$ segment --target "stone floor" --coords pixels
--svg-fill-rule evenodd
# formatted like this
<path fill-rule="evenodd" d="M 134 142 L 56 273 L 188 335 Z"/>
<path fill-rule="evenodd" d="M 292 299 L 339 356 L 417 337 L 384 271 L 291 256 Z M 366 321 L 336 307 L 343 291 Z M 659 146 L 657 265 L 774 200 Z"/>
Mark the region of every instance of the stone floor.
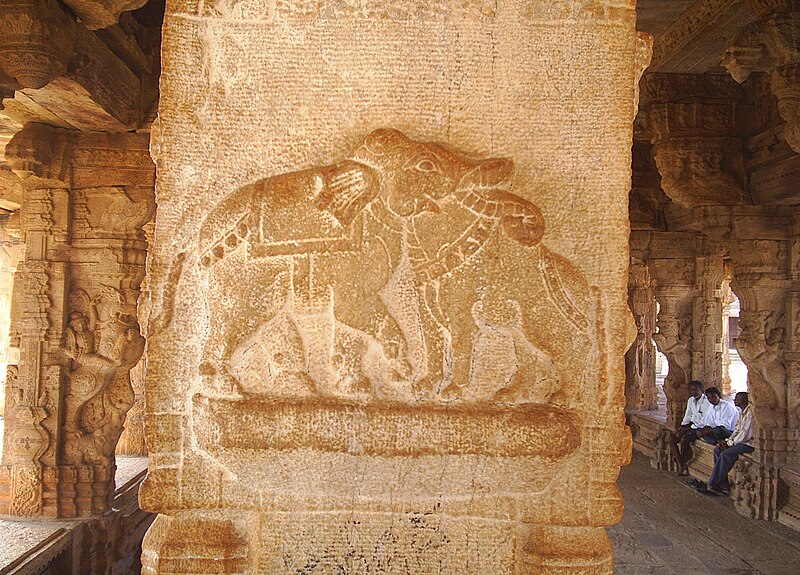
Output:
<path fill-rule="evenodd" d="M 623 522 L 609 530 L 615 552 L 616 575 L 797 575 L 800 571 L 800 533 L 777 523 L 752 520 L 737 514 L 729 498 L 704 496 L 688 486 L 685 479 L 651 469 L 647 459 L 635 452 L 633 463 L 621 471 L 620 486 L 627 505 Z"/>

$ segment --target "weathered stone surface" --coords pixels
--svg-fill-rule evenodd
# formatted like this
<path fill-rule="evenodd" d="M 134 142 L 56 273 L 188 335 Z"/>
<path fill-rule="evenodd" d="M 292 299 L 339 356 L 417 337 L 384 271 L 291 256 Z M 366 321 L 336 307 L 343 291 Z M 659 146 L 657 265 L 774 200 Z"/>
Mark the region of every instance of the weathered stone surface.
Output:
<path fill-rule="evenodd" d="M 627 306 L 627 200 L 635 86 L 646 45 L 633 30 L 633 2 L 570 1 L 485 3 L 479 2 L 286 2 L 196 6 L 178 2 L 167 8 L 161 102 L 152 144 L 159 171 L 159 211 L 149 285 L 153 296 L 148 339 L 147 434 L 151 468 L 141 496 L 144 507 L 162 513 L 145 541 L 145 573 L 201 573 L 215 565 L 261 573 L 320 572 L 352 560 L 371 572 L 399 573 L 412 564 L 414 573 L 612 572 L 604 526 L 617 520 L 622 509 L 614 480 L 631 447 L 622 420 L 623 356 L 634 336 Z"/>

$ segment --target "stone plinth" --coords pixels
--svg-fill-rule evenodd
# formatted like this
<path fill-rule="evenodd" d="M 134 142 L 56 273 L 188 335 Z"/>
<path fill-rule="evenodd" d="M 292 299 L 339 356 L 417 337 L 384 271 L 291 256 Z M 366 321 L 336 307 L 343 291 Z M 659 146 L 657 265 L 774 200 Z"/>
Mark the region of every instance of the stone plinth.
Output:
<path fill-rule="evenodd" d="M 623 507 L 614 481 L 631 448 L 623 417 L 624 354 L 636 335 L 627 305 L 629 167 L 635 87 L 648 46 L 634 31 L 634 2 L 302 2 L 250 3 L 202 9 L 179 2 L 170 4 L 165 22 L 160 116 L 152 141 L 159 174 L 158 215 L 150 277 L 146 432 L 151 467 L 140 497 L 144 508 L 161 513 L 144 541 L 144 573 L 311 573 L 344 569 L 386 573 L 612 573 L 610 547 L 603 527 L 618 521 Z"/>

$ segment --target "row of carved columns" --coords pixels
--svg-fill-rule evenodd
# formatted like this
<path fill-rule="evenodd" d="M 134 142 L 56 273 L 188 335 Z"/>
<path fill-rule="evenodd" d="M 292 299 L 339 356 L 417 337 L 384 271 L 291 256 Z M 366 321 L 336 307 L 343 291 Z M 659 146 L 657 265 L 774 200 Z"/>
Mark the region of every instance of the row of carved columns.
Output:
<path fill-rule="evenodd" d="M 641 191 L 653 187 L 653 177 L 634 176 L 631 210 L 632 224 L 630 301 L 642 340 L 654 342 L 670 363 L 664 389 L 667 399 L 667 428 L 679 426 L 688 396 L 686 383 L 694 378 L 724 389 L 727 384 L 724 351 L 727 346 L 726 310 L 734 293 L 740 301 L 740 335 L 733 341 L 748 370 L 748 386 L 756 424 L 754 461 L 741 464 L 734 497 L 738 511 L 752 517 L 775 520 L 781 503 L 780 469 L 800 464 L 800 225 L 800 194 L 797 185 L 800 119 L 800 82 L 798 78 L 800 3 L 792 1 L 754 1 L 749 2 L 757 21 L 741 31 L 725 54 L 725 65 L 741 87 L 726 76 L 666 74 L 651 74 L 643 79 L 637 146 L 652 150 L 653 166 L 639 165 L 640 171 L 656 168 L 662 192 Z M 629 409 L 653 409 L 648 392 L 637 390 L 637 385 L 651 386 L 629 369 L 628 377 Z M 653 463 L 662 468 L 671 466 L 664 449 Z M 656 300 L 659 308 L 656 325 L 638 318 L 651 317 Z"/>
<path fill-rule="evenodd" d="M 136 309 L 145 272 L 146 240 L 143 227 L 154 215 L 154 167 L 149 157 L 148 134 L 114 134 L 71 131 L 30 123 L 8 144 L 5 155 L 13 170 L 23 178 L 23 199 L 20 218 L 24 257 L 17 270 L 13 300 L 11 347 L 20 350 L 16 376 L 6 383 L 6 420 L 0 481 L 0 514 L 21 516 L 88 517 L 109 511 L 114 489 L 114 450 L 135 397 L 129 372 L 140 361 L 144 348 Z"/>

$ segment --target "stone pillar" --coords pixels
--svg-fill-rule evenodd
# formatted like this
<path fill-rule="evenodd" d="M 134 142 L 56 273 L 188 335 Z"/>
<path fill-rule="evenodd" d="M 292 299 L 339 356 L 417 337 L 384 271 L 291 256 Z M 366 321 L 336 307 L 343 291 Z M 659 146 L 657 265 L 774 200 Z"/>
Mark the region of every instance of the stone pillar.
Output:
<path fill-rule="evenodd" d="M 652 340 L 656 325 L 656 302 L 653 283 L 646 265 L 642 263 L 632 263 L 629 272 L 628 302 L 637 328 L 637 338 L 625 355 L 626 377 L 626 409 L 641 411 L 654 410 L 658 408 L 655 369 L 656 348 Z"/>
<path fill-rule="evenodd" d="M 149 158 L 147 134 L 82 133 L 29 123 L 8 144 L 5 157 L 17 174 L 24 178 L 21 229 L 25 250 L 14 292 L 15 324 L 12 343 L 20 349 L 16 378 L 7 382 L 7 413 L 0 480 L 0 513 L 9 516 L 83 517 L 105 513 L 114 490 L 114 449 L 133 398 L 128 371 L 139 361 L 144 345 L 136 318 L 136 304 L 144 271 L 145 248 L 142 226 L 153 213 L 154 166 Z"/>
<path fill-rule="evenodd" d="M 724 277 L 722 256 L 697 257 L 697 283 L 701 291 L 694 300 L 693 321 L 692 361 L 693 365 L 692 372 L 702 379 L 707 386 L 712 386 L 723 389 L 723 285 Z"/>
<path fill-rule="evenodd" d="M 748 0 L 748 5 L 757 19 L 739 32 L 726 51 L 723 63 L 736 82 L 742 83 L 755 71 L 769 74 L 772 94 L 777 98 L 779 112 L 786 123 L 783 134 L 786 141 L 794 150 L 800 153 L 800 3 L 796 0 Z"/>
<path fill-rule="evenodd" d="M 22 255 L 22 246 L 18 238 L 10 234 L 7 225 L 9 216 L 5 216 L 0 222 L 0 416 L 3 416 L 5 408 L 5 382 L 8 364 L 17 365 L 18 361 L 15 351 L 10 348 L 10 338 L 11 300 L 15 273 Z"/>
<path fill-rule="evenodd" d="M 131 384 L 134 394 L 134 400 L 133 405 L 127 415 L 124 429 L 117 445 L 116 451 L 117 455 L 146 455 L 147 451 L 144 438 L 145 400 L 146 351 L 137 364 L 130 372 Z M 150 301 L 148 296 L 147 275 L 141 282 L 140 293 L 137 308 L 137 314 L 140 325 L 143 331 L 149 319 Z M 143 230 L 148 252 L 153 244 L 154 218 L 143 226 Z"/>
<path fill-rule="evenodd" d="M 800 453 L 797 446 L 800 439 L 800 398 L 796 364 L 797 333 L 797 211 L 787 207 L 748 208 L 733 218 L 731 251 L 735 264 L 732 287 L 741 302 L 740 323 L 741 333 L 734 343 L 748 369 L 748 385 L 756 427 L 754 464 L 740 467 L 740 479 L 734 495 L 738 511 L 750 516 L 763 519 L 776 519 L 779 504 L 778 471 L 780 467 L 800 463 Z M 758 239 L 752 239 L 753 230 L 759 230 Z"/>
<path fill-rule="evenodd" d="M 730 395 L 732 391 L 732 382 L 730 372 L 731 361 L 730 352 L 730 307 L 735 300 L 735 295 L 730 287 L 730 276 L 731 272 L 729 264 L 726 267 L 726 279 L 723 281 L 722 288 L 722 377 L 721 388 L 724 395 Z"/>
<path fill-rule="evenodd" d="M 687 383 L 695 378 L 692 371 L 693 365 L 692 357 L 693 337 L 692 331 L 695 288 L 693 284 L 680 284 L 662 285 L 658 283 L 654 294 L 660 306 L 656 325 L 658 332 L 652 337 L 660 352 L 666 356 L 670 368 L 663 387 L 667 400 L 667 416 L 666 423 L 669 429 L 674 429 L 680 425 L 689 395 Z"/>
<path fill-rule="evenodd" d="M 148 332 L 146 432 L 151 466 L 140 496 L 143 508 L 161 513 L 144 541 L 143 572 L 150 575 L 220 572 L 284 573 L 345 570 L 381 573 L 547 573 L 609 575 L 614 571 L 605 526 L 619 520 L 623 509 L 615 478 L 630 454 L 630 437 L 624 425 L 624 355 L 636 335 L 627 305 L 628 197 L 636 87 L 649 47 L 635 32 L 635 1 L 425 1 L 352 2 L 288 0 L 200 10 L 169 2 L 164 27 L 161 96 L 152 149 L 159 165 L 159 210 L 149 284 L 152 306 Z"/>

